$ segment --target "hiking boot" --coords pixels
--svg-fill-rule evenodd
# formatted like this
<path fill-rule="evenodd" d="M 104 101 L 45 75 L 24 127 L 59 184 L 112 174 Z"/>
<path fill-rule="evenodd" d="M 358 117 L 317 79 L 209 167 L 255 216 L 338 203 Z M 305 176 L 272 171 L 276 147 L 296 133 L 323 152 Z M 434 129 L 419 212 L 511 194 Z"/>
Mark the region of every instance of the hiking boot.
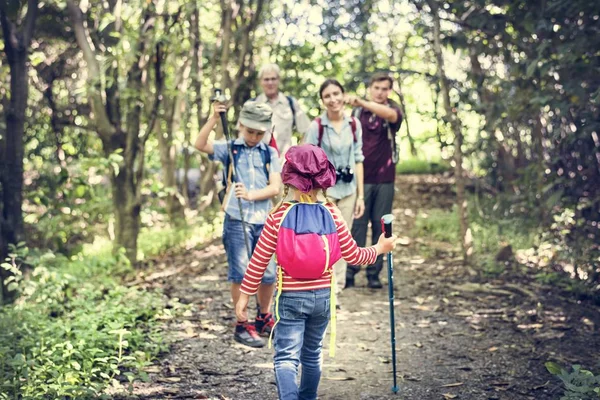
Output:
<path fill-rule="evenodd" d="M 353 275 L 352 277 L 346 276 L 346 280 L 344 288 L 345 289 L 351 288 L 355 286 L 355 282 L 354 277 Z"/>
<path fill-rule="evenodd" d="M 256 319 L 254 325 L 257 332 L 262 336 L 269 336 L 275 324 L 275 319 L 271 313 L 268 313 L 263 316 L 259 315 Z"/>
<path fill-rule="evenodd" d="M 374 276 L 372 277 L 368 277 L 368 282 L 367 287 L 373 289 L 381 289 L 383 286 L 381 282 L 380 281 L 378 276 Z"/>
<path fill-rule="evenodd" d="M 242 323 L 238 323 L 235 328 L 234 339 L 239 343 L 252 347 L 256 348 L 260 348 L 264 346 L 264 341 L 260 337 L 257 332 L 254 326 L 247 322 Z"/>

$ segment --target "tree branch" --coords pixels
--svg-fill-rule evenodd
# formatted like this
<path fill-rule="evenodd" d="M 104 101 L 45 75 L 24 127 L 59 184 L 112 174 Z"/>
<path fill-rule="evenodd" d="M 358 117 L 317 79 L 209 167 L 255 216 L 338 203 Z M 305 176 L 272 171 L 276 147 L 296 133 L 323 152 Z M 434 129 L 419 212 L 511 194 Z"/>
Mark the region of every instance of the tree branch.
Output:
<path fill-rule="evenodd" d="M 115 128 L 110 122 L 101 94 L 102 90 L 99 83 L 100 71 L 100 67 L 96 57 L 95 51 L 90 41 L 88 33 L 84 26 L 81 9 L 75 4 L 73 0 L 67 0 L 67 6 L 75 33 L 77 42 L 82 52 L 88 68 L 88 74 L 94 81 L 91 88 L 88 90 L 88 94 L 98 132 L 102 140 L 106 142 L 110 141 L 110 137 L 116 132 Z"/>
<path fill-rule="evenodd" d="M 147 129 L 145 133 L 141 139 L 142 143 L 145 143 L 153 129 L 155 123 L 157 118 L 160 104 L 162 97 L 163 80 L 161 68 L 162 62 L 162 53 L 161 49 L 160 44 L 156 44 L 156 54 L 154 66 L 155 76 L 155 83 L 156 91 L 154 103 L 150 115 L 148 119 L 148 124 Z"/>
<path fill-rule="evenodd" d="M 38 7 L 38 0 L 28 0 L 28 7 L 23 35 L 23 40 L 22 45 L 26 48 L 28 47 L 34 32 L 35 22 L 37 17 Z"/>

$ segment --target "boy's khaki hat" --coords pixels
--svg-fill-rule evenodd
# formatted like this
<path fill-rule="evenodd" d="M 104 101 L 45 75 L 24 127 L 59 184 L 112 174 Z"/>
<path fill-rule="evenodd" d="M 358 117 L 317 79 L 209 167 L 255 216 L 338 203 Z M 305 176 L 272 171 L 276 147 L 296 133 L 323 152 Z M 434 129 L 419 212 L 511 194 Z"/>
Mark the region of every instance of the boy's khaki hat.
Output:
<path fill-rule="evenodd" d="M 247 127 L 248 128 L 263 131 L 267 131 L 271 126 L 271 120 L 273 112 L 271 107 L 269 105 L 250 100 L 243 105 L 239 118 L 239 123 Z"/>

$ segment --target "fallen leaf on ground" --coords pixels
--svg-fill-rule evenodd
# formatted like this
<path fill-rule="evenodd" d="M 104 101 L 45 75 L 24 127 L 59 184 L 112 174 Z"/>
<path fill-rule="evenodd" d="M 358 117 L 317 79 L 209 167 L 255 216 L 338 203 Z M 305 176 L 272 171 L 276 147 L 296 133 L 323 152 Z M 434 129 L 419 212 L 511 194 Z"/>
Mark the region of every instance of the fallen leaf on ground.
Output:
<path fill-rule="evenodd" d="M 583 324 L 593 329 L 595 325 L 594 322 L 589 319 L 584 317 L 581 321 L 582 321 Z"/>
<path fill-rule="evenodd" d="M 433 309 L 429 306 L 425 305 L 414 305 L 409 308 L 420 311 L 430 311 Z"/>
<path fill-rule="evenodd" d="M 148 373 L 159 373 L 160 371 L 160 367 L 158 366 L 153 366 L 155 365 L 144 368 L 143 370 Z"/>
<path fill-rule="evenodd" d="M 172 382 L 174 383 L 182 381 L 180 377 L 163 377 L 165 378 L 161 378 L 157 379 L 157 381 L 162 382 Z"/>
<path fill-rule="evenodd" d="M 451 394 L 449 393 L 444 393 L 446 394 L 442 394 L 443 398 L 447 400 L 454 399 L 458 398 L 458 395 Z"/>
<path fill-rule="evenodd" d="M 523 324 L 517 325 L 517 328 L 523 330 L 539 329 L 543 327 L 543 324 L 537 323 L 535 324 Z"/>
<path fill-rule="evenodd" d="M 551 328 L 557 330 L 568 330 L 572 329 L 572 326 L 566 325 L 567 324 L 562 324 L 558 323 L 560 324 L 552 324 Z"/>
<path fill-rule="evenodd" d="M 459 382 L 455 383 L 447 384 L 440 386 L 443 387 L 455 387 L 464 385 L 464 383 L 462 382 Z"/>
<path fill-rule="evenodd" d="M 551 340 L 554 339 L 560 339 L 564 337 L 565 336 L 565 332 L 555 332 L 549 331 L 551 332 L 547 332 L 539 333 L 534 335 L 534 338 L 539 339 Z"/>
<path fill-rule="evenodd" d="M 427 328 L 430 327 L 431 323 L 429 320 L 425 319 L 417 322 L 417 327 L 423 328 Z"/>
<path fill-rule="evenodd" d="M 421 348 L 424 346 L 419 342 L 418 342 L 414 344 L 417 348 Z"/>
<path fill-rule="evenodd" d="M 546 381 L 543 385 L 540 385 L 533 387 L 533 390 L 538 390 L 543 388 L 547 386 L 548 384 L 549 386 L 550 381 Z"/>
<path fill-rule="evenodd" d="M 349 376 L 346 376 L 342 377 L 325 377 L 326 380 L 339 381 L 344 381 L 355 380 L 355 378 Z"/>
<path fill-rule="evenodd" d="M 464 317 L 472 316 L 474 312 L 465 310 L 454 314 L 457 316 L 466 316 Z"/>
<path fill-rule="evenodd" d="M 493 352 L 497 351 L 498 349 L 498 347 L 490 347 L 488 350 L 488 351 Z"/>

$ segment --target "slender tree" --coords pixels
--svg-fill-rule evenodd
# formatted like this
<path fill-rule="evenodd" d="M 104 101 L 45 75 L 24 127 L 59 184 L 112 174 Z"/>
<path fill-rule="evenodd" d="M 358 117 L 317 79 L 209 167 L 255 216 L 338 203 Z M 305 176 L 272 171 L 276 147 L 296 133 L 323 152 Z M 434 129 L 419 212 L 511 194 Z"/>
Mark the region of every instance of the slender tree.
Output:
<path fill-rule="evenodd" d="M 452 107 L 450 99 L 450 86 L 445 72 L 441 41 L 439 8 L 435 0 L 428 0 L 427 2 L 431 10 L 431 14 L 433 19 L 433 49 L 437 65 L 438 77 L 440 81 L 443 102 L 446 116 L 449 121 L 454 134 L 454 150 L 455 174 L 457 193 L 458 214 L 459 218 L 461 239 L 461 243 L 464 262 L 469 263 L 473 250 L 472 235 L 468 223 L 467 201 L 465 193 L 465 181 L 463 167 L 463 156 L 462 147 L 464 140 L 461 121 L 458 117 L 456 109 Z"/>
<path fill-rule="evenodd" d="M 23 219 L 22 215 L 23 189 L 23 168 L 24 146 L 23 142 L 25 122 L 25 115 L 29 90 L 29 68 L 28 57 L 38 11 L 38 0 L 28 0 L 27 5 L 27 11 L 23 20 L 18 20 L 21 13 L 19 1 L 8 1 L 0 2 L 0 21 L 4 43 L 4 51 L 8 61 L 10 73 L 10 94 L 5 97 L 3 106 L 6 123 L 6 132 L 0 132 L 0 264 L 8 256 L 8 244 L 16 244 L 23 239 Z M 0 303 L 11 296 L 4 286 L 5 278 L 9 276 L 7 271 L 0 267 Z"/>

